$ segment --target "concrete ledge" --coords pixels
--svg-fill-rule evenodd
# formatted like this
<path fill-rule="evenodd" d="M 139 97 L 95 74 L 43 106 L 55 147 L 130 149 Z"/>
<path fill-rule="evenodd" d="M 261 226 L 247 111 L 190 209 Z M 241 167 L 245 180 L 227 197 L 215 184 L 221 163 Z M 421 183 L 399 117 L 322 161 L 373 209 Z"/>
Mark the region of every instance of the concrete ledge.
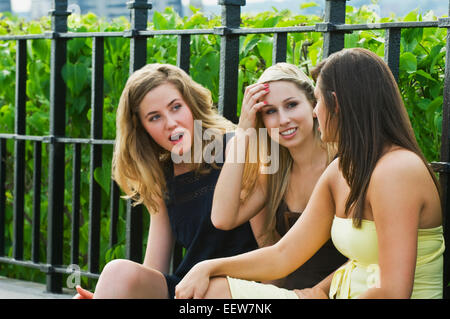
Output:
<path fill-rule="evenodd" d="M 46 286 L 43 284 L 32 282 L 14 279 L 9 278 L 0 276 L 0 299 L 70 299 L 77 293 L 74 289 L 63 288 L 63 294 L 54 294 L 45 292 Z"/>

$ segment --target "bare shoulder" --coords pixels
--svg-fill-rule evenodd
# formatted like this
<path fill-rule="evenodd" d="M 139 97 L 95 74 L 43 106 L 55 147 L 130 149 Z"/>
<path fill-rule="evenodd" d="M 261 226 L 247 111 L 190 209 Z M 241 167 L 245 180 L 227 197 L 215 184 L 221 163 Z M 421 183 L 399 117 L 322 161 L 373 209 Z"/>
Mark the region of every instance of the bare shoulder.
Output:
<path fill-rule="evenodd" d="M 389 189 L 393 190 L 397 187 L 409 192 L 411 194 L 424 195 L 436 191 L 433 180 L 426 165 L 420 157 L 414 152 L 401 148 L 397 148 L 388 152 L 380 158 L 372 173 L 368 191 L 370 193 L 372 189 L 389 191 Z"/>
<path fill-rule="evenodd" d="M 326 184 L 330 190 L 337 186 L 339 186 L 339 182 L 342 178 L 342 175 L 339 168 L 339 158 L 336 158 L 328 165 L 319 179 L 320 182 Z"/>
<path fill-rule="evenodd" d="M 420 157 L 415 153 L 409 150 L 402 148 L 397 148 L 389 151 L 380 158 L 375 167 L 372 174 L 372 179 L 376 180 L 401 176 L 406 178 L 408 175 L 410 178 L 419 177 L 423 177 L 423 173 L 429 175 L 426 165 Z"/>
<path fill-rule="evenodd" d="M 339 158 L 336 158 L 330 163 L 324 171 L 323 176 L 325 178 L 331 180 L 336 179 L 339 175 L 340 177 L 339 162 Z"/>

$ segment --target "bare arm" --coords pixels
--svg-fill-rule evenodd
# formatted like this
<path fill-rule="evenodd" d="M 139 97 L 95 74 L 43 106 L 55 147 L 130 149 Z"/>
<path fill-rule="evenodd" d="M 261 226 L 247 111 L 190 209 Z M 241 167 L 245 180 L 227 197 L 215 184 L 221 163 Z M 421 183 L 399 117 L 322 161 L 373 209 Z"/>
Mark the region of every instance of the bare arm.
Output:
<path fill-rule="evenodd" d="M 259 281 L 268 281 L 284 277 L 299 267 L 310 258 L 330 237 L 330 230 L 335 210 L 329 185 L 328 171 L 338 168 L 330 165 L 318 181 L 304 212 L 295 224 L 277 244 L 232 257 L 209 260 L 202 262 L 193 267 L 176 288 L 177 298 L 202 298 L 207 289 L 210 277 L 219 276 L 229 276 L 243 279 Z"/>
<path fill-rule="evenodd" d="M 163 273 L 169 273 L 170 262 L 174 243 L 174 237 L 172 233 L 167 212 L 167 208 L 161 199 L 159 212 L 151 215 L 147 246 L 143 265 L 150 268 L 157 270 Z"/>
<path fill-rule="evenodd" d="M 237 131 L 235 136 L 229 142 L 226 149 L 226 153 L 225 162 L 222 168 L 215 188 L 211 214 L 211 221 L 216 228 L 224 230 L 230 230 L 240 225 L 249 220 L 257 214 L 263 209 L 265 201 L 265 193 L 261 181 L 257 182 L 254 192 L 242 204 L 240 199 L 242 188 L 242 181 L 245 163 L 241 163 L 236 160 L 239 150 L 237 146 L 242 143 L 248 144 L 248 138 Z"/>
<path fill-rule="evenodd" d="M 228 144 L 226 150 L 226 158 L 216 185 L 213 200 L 211 218 L 213 225 L 217 228 L 224 230 L 230 230 L 240 225 L 249 220 L 259 212 L 263 208 L 265 201 L 265 186 L 264 182 L 258 181 L 254 191 L 241 206 L 240 198 L 242 189 L 242 181 L 245 163 L 245 152 L 248 148 L 249 138 L 246 133 L 248 129 L 255 128 L 256 118 L 256 114 L 265 103 L 260 101 L 267 93 L 265 84 L 253 84 L 246 88 L 242 104 L 241 113 L 238 128 L 235 135 Z"/>
<path fill-rule="evenodd" d="M 266 223 L 268 211 L 266 205 L 263 209 L 250 219 L 250 224 L 254 235 L 259 247 L 270 246 L 278 242 L 281 237 L 275 229 L 269 230 L 267 228 Z"/>

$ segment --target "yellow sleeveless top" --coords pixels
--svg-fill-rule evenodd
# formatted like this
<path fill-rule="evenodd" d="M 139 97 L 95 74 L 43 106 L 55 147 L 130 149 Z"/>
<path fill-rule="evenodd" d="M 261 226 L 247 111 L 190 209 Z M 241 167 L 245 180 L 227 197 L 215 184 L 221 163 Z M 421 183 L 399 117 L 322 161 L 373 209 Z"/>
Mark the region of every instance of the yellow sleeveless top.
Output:
<path fill-rule="evenodd" d="M 378 249 L 377 235 L 374 221 L 362 220 L 361 228 L 354 228 L 352 218 L 342 218 L 335 216 L 332 226 L 331 233 L 332 240 L 336 248 L 344 255 L 349 258 L 349 262 L 339 268 L 334 274 L 330 288 L 329 297 L 343 299 L 356 298 L 368 289 L 379 284 Z M 417 260 L 412 294 L 411 298 L 427 299 L 434 298 L 443 298 L 443 253 L 445 249 L 443 234 L 443 226 L 418 230 Z"/>

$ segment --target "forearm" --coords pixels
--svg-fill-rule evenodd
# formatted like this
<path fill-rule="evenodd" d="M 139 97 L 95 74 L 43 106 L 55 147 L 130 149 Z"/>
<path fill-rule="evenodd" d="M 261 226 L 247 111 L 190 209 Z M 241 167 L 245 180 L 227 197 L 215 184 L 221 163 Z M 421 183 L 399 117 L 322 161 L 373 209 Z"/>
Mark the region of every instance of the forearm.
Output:
<path fill-rule="evenodd" d="M 242 181 L 245 164 L 245 155 L 243 161 L 239 159 L 239 147 L 238 147 L 244 137 L 237 135 L 230 141 L 229 149 L 215 188 L 211 216 L 212 222 L 216 227 L 224 225 L 233 224 L 237 220 L 240 206 L 240 198 Z"/>
<path fill-rule="evenodd" d="M 287 267 L 288 265 L 283 261 L 286 257 L 281 257 L 282 253 L 275 246 L 265 247 L 243 254 L 231 257 L 215 259 L 206 261 L 207 273 L 208 271 L 210 277 L 227 276 L 248 280 L 259 281 L 263 282 L 282 278 L 288 275 L 292 270 Z"/>

